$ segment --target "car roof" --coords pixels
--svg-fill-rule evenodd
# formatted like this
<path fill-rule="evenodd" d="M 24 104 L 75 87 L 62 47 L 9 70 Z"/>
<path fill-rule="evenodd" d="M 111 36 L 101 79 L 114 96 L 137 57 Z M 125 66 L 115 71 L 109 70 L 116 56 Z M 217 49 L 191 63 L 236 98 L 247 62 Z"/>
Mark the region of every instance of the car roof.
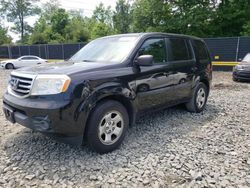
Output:
<path fill-rule="evenodd" d="M 193 36 L 186 35 L 180 34 L 171 33 L 155 32 L 148 32 L 144 33 L 132 33 L 124 34 L 112 35 L 104 37 L 101 38 L 117 37 L 145 37 L 156 36 L 173 37 L 189 38 L 197 40 L 199 40 L 203 41 L 203 39 Z"/>

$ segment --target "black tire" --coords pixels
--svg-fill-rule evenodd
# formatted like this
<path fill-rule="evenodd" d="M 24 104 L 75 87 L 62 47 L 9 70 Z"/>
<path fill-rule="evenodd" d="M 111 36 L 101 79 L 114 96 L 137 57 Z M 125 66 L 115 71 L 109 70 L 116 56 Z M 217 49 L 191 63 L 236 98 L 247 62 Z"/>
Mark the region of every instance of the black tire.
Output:
<path fill-rule="evenodd" d="M 100 103 L 96 106 L 89 119 L 86 131 L 86 137 L 87 143 L 91 149 L 101 154 L 110 152 L 118 148 L 124 139 L 126 131 L 127 131 L 129 124 L 129 118 L 128 113 L 124 106 L 120 103 L 116 101 L 112 100 L 108 100 Z M 117 124 L 117 128 L 120 122 L 120 127 L 123 127 L 120 132 L 119 136 L 115 137 L 115 134 L 113 134 L 114 130 L 110 130 L 111 132 L 112 133 L 107 133 L 107 127 L 105 126 L 108 126 L 112 119 L 110 121 L 106 121 L 105 117 L 111 114 L 110 118 L 111 116 L 117 113 L 119 117 L 121 117 L 123 121 L 118 122 Z M 106 135 L 111 135 L 110 138 L 114 138 L 116 139 L 112 140 L 116 142 L 110 144 L 104 143 L 106 138 Z M 105 133 L 101 134 L 100 130 L 103 126 L 102 130 L 103 129 Z M 102 125 L 103 123 L 104 121 L 104 125 Z M 111 113 L 114 112 L 113 114 Z"/>
<path fill-rule="evenodd" d="M 193 94 L 191 100 L 187 103 L 185 104 L 188 111 L 190 112 L 199 113 L 203 111 L 206 106 L 208 95 L 209 91 L 208 93 L 208 89 L 207 87 L 204 83 L 200 82 L 201 83 L 198 83 L 193 92 Z M 204 91 L 204 103 L 201 105 L 198 101 L 197 103 L 198 93 L 199 92 L 202 90 Z M 202 98 L 203 100 L 203 97 Z"/>
<path fill-rule="evenodd" d="M 236 82 L 240 82 L 240 80 L 234 77 L 233 76 L 233 81 Z"/>
<path fill-rule="evenodd" d="M 8 69 L 14 69 L 15 68 L 13 64 L 11 63 L 7 63 L 9 64 L 6 64 L 5 68 Z"/>

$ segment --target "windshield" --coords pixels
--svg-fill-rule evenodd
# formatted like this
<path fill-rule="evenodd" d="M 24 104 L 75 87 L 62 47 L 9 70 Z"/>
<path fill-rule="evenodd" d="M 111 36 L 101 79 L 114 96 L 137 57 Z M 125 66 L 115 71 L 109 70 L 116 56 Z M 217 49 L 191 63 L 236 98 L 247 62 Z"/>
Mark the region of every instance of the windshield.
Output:
<path fill-rule="evenodd" d="M 245 62 L 250 63 L 250 54 L 248 54 L 244 57 L 243 62 Z"/>
<path fill-rule="evenodd" d="M 127 57 L 134 47 L 137 41 L 138 37 L 132 36 L 119 36 L 121 37 L 115 36 L 117 37 L 111 37 L 98 39 L 91 42 L 85 46 L 72 57 L 69 61 L 80 62 L 94 62 L 113 63 L 120 63 Z"/>

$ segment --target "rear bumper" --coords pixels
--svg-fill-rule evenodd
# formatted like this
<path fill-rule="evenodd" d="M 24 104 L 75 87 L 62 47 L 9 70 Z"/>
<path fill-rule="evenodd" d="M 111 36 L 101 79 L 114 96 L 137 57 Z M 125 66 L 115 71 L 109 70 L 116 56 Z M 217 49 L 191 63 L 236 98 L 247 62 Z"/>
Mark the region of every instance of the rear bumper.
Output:
<path fill-rule="evenodd" d="M 6 118 L 13 123 L 17 123 L 31 129 L 54 136 L 61 139 L 66 142 L 81 145 L 83 140 L 84 124 L 78 119 L 74 118 L 75 107 L 70 105 L 70 101 L 64 100 L 59 100 L 55 101 L 46 99 L 20 99 L 6 93 L 3 98 L 3 108 Z"/>

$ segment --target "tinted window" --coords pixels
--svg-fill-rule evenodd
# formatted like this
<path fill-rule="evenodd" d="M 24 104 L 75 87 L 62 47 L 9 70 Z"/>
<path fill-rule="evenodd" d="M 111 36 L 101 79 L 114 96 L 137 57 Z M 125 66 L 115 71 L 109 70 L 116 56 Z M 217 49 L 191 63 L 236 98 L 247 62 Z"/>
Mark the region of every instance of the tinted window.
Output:
<path fill-rule="evenodd" d="M 28 60 L 30 58 L 28 57 L 22 57 L 21 60 Z"/>
<path fill-rule="evenodd" d="M 165 43 L 164 39 L 147 39 L 142 46 L 139 51 L 139 55 L 152 55 L 154 58 L 154 62 L 157 63 L 166 62 L 166 52 Z"/>
<path fill-rule="evenodd" d="M 22 60 L 38 60 L 38 58 L 34 57 L 23 57 Z"/>
<path fill-rule="evenodd" d="M 187 60 L 192 59 L 192 56 L 190 52 L 190 48 L 188 44 L 185 39 L 177 38 L 170 38 L 172 39 L 168 39 L 168 45 L 169 61 L 174 61 Z"/>
<path fill-rule="evenodd" d="M 194 41 L 194 47 L 197 55 L 200 60 L 205 60 L 209 59 L 208 53 L 207 52 L 206 47 L 204 43 L 200 41 Z"/>
<path fill-rule="evenodd" d="M 34 57 L 30 57 L 30 60 L 38 60 L 38 58 Z"/>

